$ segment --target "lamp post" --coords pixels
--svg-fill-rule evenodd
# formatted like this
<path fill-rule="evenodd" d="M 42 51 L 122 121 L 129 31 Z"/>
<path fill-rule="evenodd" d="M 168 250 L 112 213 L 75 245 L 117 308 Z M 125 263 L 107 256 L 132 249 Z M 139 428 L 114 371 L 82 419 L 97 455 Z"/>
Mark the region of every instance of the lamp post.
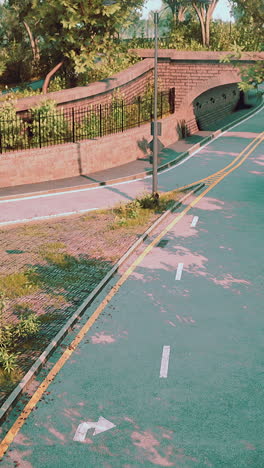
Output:
<path fill-rule="evenodd" d="M 157 196 L 158 176 L 157 177 L 158 161 L 158 150 L 157 127 L 157 110 L 158 104 L 157 106 L 158 94 L 158 27 L 159 17 L 158 12 L 154 12 L 154 27 L 155 25 L 154 33 L 155 41 L 154 64 L 154 114 L 153 137 L 153 167 L 152 188 L 152 192 L 153 196 Z"/>

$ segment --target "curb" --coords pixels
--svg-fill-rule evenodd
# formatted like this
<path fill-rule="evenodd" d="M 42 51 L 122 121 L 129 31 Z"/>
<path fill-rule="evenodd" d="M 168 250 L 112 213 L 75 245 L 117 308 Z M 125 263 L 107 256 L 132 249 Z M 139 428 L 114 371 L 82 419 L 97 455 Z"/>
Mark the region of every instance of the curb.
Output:
<path fill-rule="evenodd" d="M 8 196 L 0 196 L 0 200 L 12 200 L 24 198 L 30 196 L 35 196 L 47 194 L 54 194 L 63 192 L 69 192 L 75 190 L 85 190 L 90 187 L 91 189 L 96 187 L 113 185 L 119 183 L 133 180 L 138 179 L 142 179 L 153 174 L 153 170 L 148 170 L 143 172 L 115 179 L 111 179 L 103 182 L 95 182 L 88 185 L 80 185 L 69 187 L 32 192 L 27 193 Z M 244 116 L 242 116 L 230 123 L 219 129 L 215 131 L 210 135 L 204 138 L 198 143 L 194 144 L 189 150 L 182 153 L 173 160 L 158 167 L 157 171 L 159 173 L 168 168 L 172 167 L 178 163 L 185 158 L 191 155 L 192 153 L 220 135 L 229 128 L 234 126 L 241 122 L 252 115 L 263 107 L 264 107 L 264 101 L 262 97 L 260 104 L 255 107 Z"/>
<path fill-rule="evenodd" d="M 38 372 L 51 354 L 67 334 L 69 330 L 74 324 L 84 313 L 88 307 L 110 280 L 118 271 L 120 266 L 125 262 L 138 246 L 142 244 L 149 235 L 165 218 L 182 204 L 187 198 L 203 188 L 205 184 L 202 183 L 198 184 L 197 183 L 185 190 L 194 189 L 185 195 L 179 200 L 175 202 L 173 206 L 162 214 L 140 237 L 128 250 L 106 275 L 78 308 L 76 311 L 63 327 L 56 335 L 29 370 L 20 382 L 12 392 L 0 408 L 0 422 L 5 419 L 10 410 L 14 407 L 20 395 L 25 391 L 27 386 Z"/>
<path fill-rule="evenodd" d="M 221 128 L 215 131 L 210 135 L 204 138 L 198 143 L 197 143 L 191 147 L 191 149 L 185 152 L 180 154 L 177 158 L 172 161 L 168 163 L 166 163 L 158 168 L 158 172 L 161 172 L 166 169 L 175 165 L 183 159 L 189 156 L 198 149 L 200 148 L 210 141 L 219 136 L 227 129 L 236 125 L 239 123 L 252 115 L 263 107 L 264 107 L 264 103 L 263 99 L 262 99 L 260 104 L 253 109 L 252 111 L 248 112 L 246 116 L 242 116 L 232 122 L 232 123 L 228 124 Z M 149 171 L 148 170 L 148 174 L 152 174 L 153 170 Z"/>

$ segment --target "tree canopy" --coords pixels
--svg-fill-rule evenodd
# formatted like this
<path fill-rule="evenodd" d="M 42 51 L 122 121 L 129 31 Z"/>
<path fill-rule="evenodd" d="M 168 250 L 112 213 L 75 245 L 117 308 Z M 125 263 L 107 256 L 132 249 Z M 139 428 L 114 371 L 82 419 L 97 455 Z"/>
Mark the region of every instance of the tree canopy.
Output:
<path fill-rule="evenodd" d="M 82 85 L 92 81 L 105 78 L 127 67 L 138 60 L 129 49 L 154 45 L 149 42 L 126 42 L 129 35 L 124 33 L 129 31 L 143 41 L 145 34 L 153 35 L 153 18 L 150 13 L 148 20 L 141 19 L 141 10 L 146 0 L 4 0 L 0 7 L 0 84 L 11 85 L 46 77 L 45 87 L 56 70 L 58 78 L 56 86 L 60 86 L 59 79 L 68 86 Z M 163 0 L 163 6 L 168 7 L 161 16 L 159 25 L 160 47 L 195 50 L 232 50 L 233 46 L 239 46 L 243 50 L 264 50 L 263 40 L 264 8 L 263 0 L 229 0 L 236 21 L 234 25 L 217 20 L 212 20 L 212 16 L 219 0 Z M 166 37 L 162 43 L 162 35 Z"/>
<path fill-rule="evenodd" d="M 2 6 L 0 32 L 2 45 L 7 44 L 9 55 L 12 51 L 12 45 L 18 56 L 22 46 L 24 50 L 23 57 L 27 54 L 31 54 L 32 60 L 31 67 L 50 68 L 60 62 L 67 64 L 68 73 L 73 75 L 83 73 L 91 68 L 101 57 L 112 54 L 112 41 L 122 26 L 130 24 L 132 13 L 143 5 L 144 0 L 114 0 L 22 0 L 6 0 Z"/>

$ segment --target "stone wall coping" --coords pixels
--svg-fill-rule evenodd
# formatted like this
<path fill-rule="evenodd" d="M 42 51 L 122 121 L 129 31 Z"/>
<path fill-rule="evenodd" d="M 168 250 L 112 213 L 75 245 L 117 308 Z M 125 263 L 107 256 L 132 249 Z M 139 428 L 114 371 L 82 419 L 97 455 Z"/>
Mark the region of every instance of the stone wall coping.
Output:
<path fill-rule="evenodd" d="M 209 61 L 219 61 L 220 58 L 235 52 L 229 51 L 187 51 L 171 49 L 158 49 L 158 58 L 171 59 L 169 60 L 192 61 Z M 242 61 L 249 61 L 264 60 L 264 52 L 243 52 L 241 59 L 238 60 Z M 141 58 L 146 59 L 150 59 L 154 57 L 154 49 L 131 49 L 132 52 L 137 53 Z"/>
<path fill-rule="evenodd" d="M 44 95 L 39 95 L 18 99 L 16 103 L 16 108 L 18 112 L 23 112 L 48 99 L 56 101 L 60 105 L 73 103 L 77 101 L 81 101 L 96 96 L 111 94 L 114 89 L 118 88 L 130 83 L 154 68 L 154 49 L 133 49 L 143 60 L 120 72 L 106 79 L 92 83 L 86 86 L 72 88 L 55 92 L 51 92 Z M 198 63 L 207 62 L 212 62 L 217 63 L 222 55 L 224 56 L 231 52 L 199 51 L 182 51 L 171 49 L 159 49 L 159 58 L 171 61 L 194 62 Z M 264 60 L 264 52 L 245 52 L 240 60 L 246 62 L 260 60 Z"/>
<path fill-rule="evenodd" d="M 153 60 L 147 59 L 136 63 L 127 69 L 116 74 L 106 79 L 92 83 L 86 86 L 70 88 L 70 89 L 51 92 L 44 95 L 38 95 L 19 99 L 16 103 L 17 112 L 29 109 L 43 101 L 49 99 L 54 100 L 59 104 L 67 104 L 74 101 L 84 99 L 106 93 L 111 93 L 115 88 L 120 87 L 136 79 L 150 70 L 154 67 Z"/>

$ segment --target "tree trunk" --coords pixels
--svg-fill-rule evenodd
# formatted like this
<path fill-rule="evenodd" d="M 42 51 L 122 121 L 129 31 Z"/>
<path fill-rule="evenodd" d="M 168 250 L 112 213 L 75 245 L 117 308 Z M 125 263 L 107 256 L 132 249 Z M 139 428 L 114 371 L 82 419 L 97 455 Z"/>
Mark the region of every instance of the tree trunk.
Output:
<path fill-rule="evenodd" d="M 47 75 L 44 82 L 42 89 L 43 94 L 46 94 L 47 92 L 51 77 L 52 77 L 63 64 L 63 62 L 61 62 L 55 66 Z"/>
<path fill-rule="evenodd" d="M 205 25 L 205 43 L 208 48 L 210 45 L 210 22 L 214 11 L 218 2 L 218 0 L 213 0 L 211 4 L 209 6 L 207 10 Z"/>
<path fill-rule="evenodd" d="M 40 60 L 40 55 L 39 44 L 38 46 L 39 41 L 38 38 L 35 38 L 34 43 L 35 41 L 35 48 L 36 60 L 38 64 Z"/>
<path fill-rule="evenodd" d="M 38 44 L 38 40 L 36 39 L 34 39 L 33 35 L 29 26 L 24 20 L 23 23 L 27 32 L 29 37 L 33 55 L 34 62 L 38 63 L 40 59 L 40 54 Z"/>
<path fill-rule="evenodd" d="M 206 40 L 205 21 L 205 11 L 203 6 L 200 7 L 200 9 L 194 1 L 192 4 L 198 16 L 200 23 L 201 27 L 202 43 L 204 47 L 206 44 Z"/>
<path fill-rule="evenodd" d="M 179 22 L 183 22 L 185 19 L 185 14 L 187 10 L 187 8 L 183 6 L 180 6 L 178 13 L 178 20 Z"/>

